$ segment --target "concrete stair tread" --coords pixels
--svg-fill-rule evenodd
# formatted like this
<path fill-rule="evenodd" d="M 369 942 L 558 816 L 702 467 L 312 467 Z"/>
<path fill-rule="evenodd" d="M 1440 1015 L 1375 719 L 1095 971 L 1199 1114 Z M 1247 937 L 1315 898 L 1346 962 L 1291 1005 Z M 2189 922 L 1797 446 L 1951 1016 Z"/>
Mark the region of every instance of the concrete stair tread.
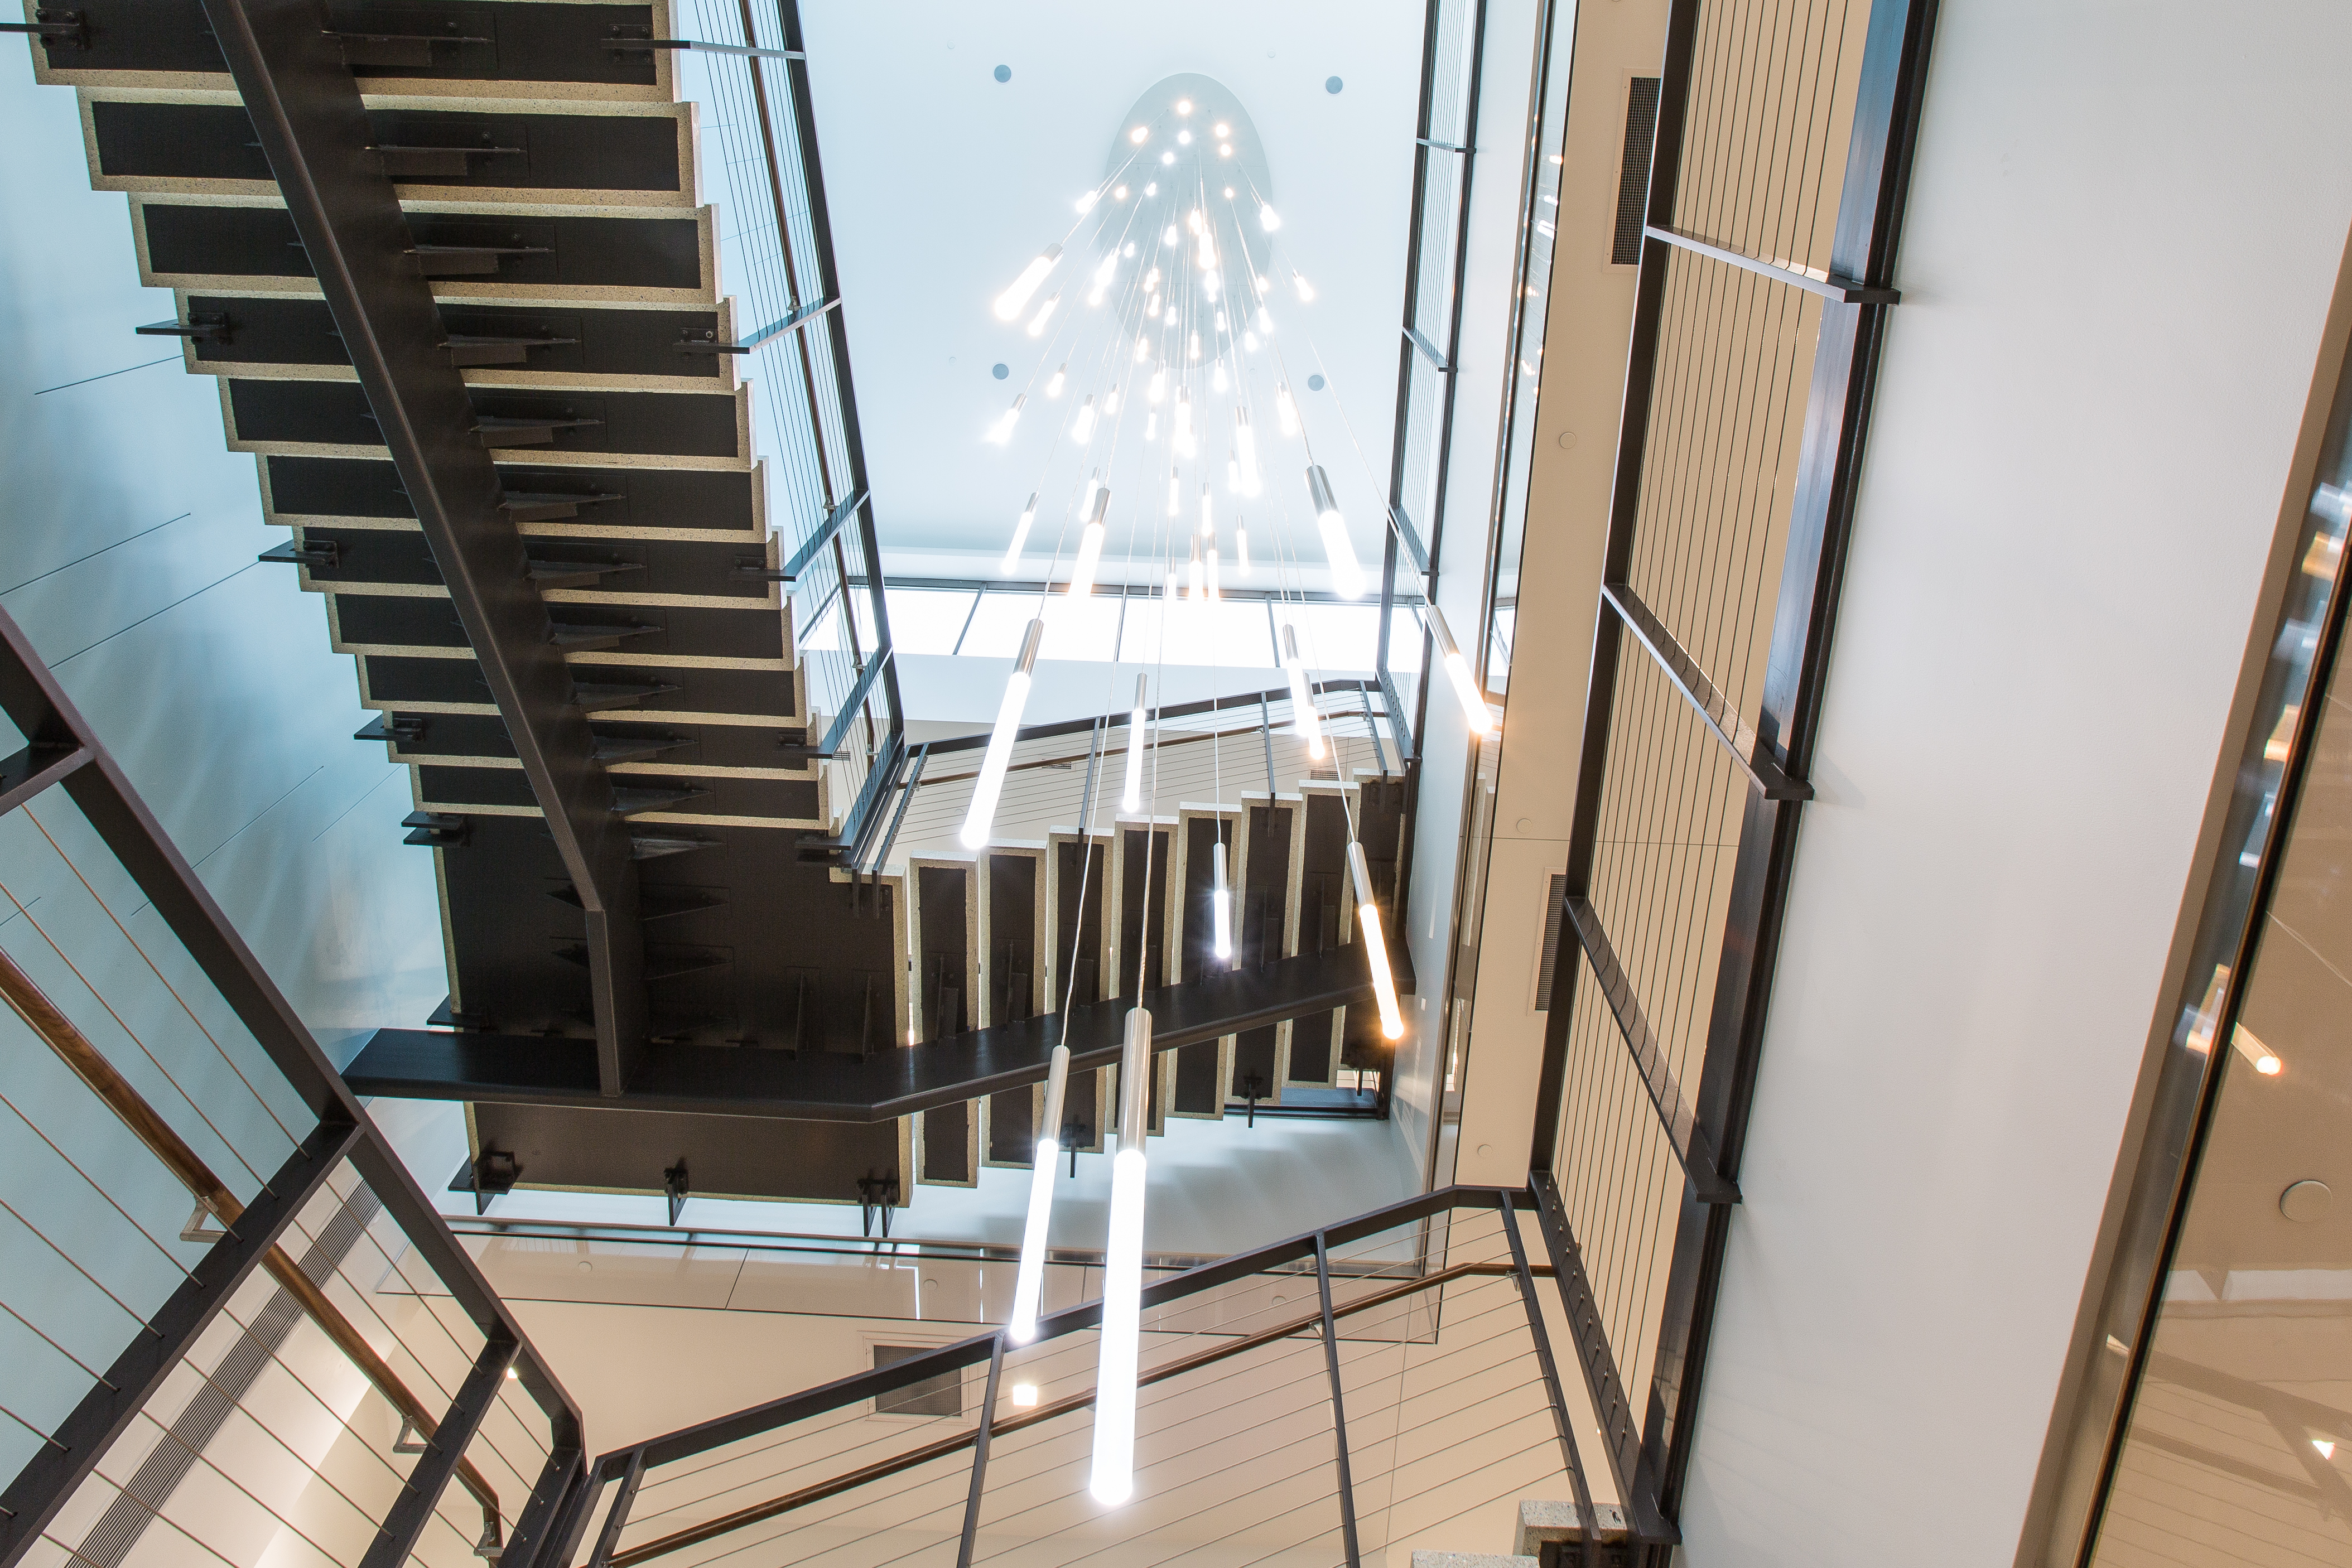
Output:
<path fill-rule="evenodd" d="M 1416 1550 L 1412 1553 L 1412 1568 L 1537 1568 L 1538 1559 L 1533 1556 L 1454 1552 Z"/>

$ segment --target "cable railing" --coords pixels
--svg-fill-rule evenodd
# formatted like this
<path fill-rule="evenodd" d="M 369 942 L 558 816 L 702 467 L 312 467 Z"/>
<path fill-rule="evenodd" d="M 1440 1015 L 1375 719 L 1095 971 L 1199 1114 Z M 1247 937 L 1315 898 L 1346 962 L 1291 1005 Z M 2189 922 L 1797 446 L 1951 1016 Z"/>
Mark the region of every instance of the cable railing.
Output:
<path fill-rule="evenodd" d="M 797 708 L 807 718 L 807 737 L 797 756 L 818 771 L 832 852 L 845 864 L 856 862 L 906 760 L 888 623 L 809 91 L 794 0 L 685 0 L 676 17 L 696 44 L 676 54 L 680 95 L 700 106 L 698 149 L 703 188 L 716 197 L 721 287 L 735 297 L 735 343 L 752 384 L 756 449 L 761 460 L 767 524 L 777 537 L 794 646 Z"/>
<path fill-rule="evenodd" d="M 136 1556 L 205 1563 L 463 1563 L 535 1545 L 582 1459 L 578 1414 L 413 1180 L 16 629 L 0 613 L 0 1126 L 11 1156 L 0 1169 L 0 1352 L 8 1364 L 0 1427 L 0 1561 L 113 1567 Z"/>
<path fill-rule="evenodd" d="M 1356 1564 L 1393 1546 L 1457 1543 L 1467 1533 L 1502 1531 L 1523 1497 L 1559 1500 L 1600 1529 L 1574 1434 L 1591 1424 L 1552 1362 L 1542 1239 L 1524 1192 L 1456 1186 L 1275 1244 L 1175 1272 L 1149 1270 L 1144 1291 L 1134 1500 L 1106 1510 L 1087 1494 L 1100 1302 L 1052 1313 L 1024 1346 L 996 1330 L 604 1457 L 597 1493 L 565 1521 L 573 1562 L 610 1568 L 751 1561 L 798 1568 L 961 1568 L 998 1561 L 1081 1563 L 1148 1546 L 1151 1562 Z"/>

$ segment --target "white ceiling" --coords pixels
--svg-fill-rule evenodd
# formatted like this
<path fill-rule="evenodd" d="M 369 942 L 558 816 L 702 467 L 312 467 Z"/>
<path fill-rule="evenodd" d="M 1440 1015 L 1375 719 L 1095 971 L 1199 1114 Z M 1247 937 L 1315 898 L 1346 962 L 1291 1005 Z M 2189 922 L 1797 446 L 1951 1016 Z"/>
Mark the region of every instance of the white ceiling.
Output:
<path fill-rule="evenodd" d="M 1006 449 L 981 438 L 1032 375 L 1038 345 L 991 314 L 990 302 L 1041 248 L 1069 230 L 1075 199 L 1096 186 L 1128 111 L 1143 90 L 1176 72 L 1202 72 L 1234 89 L 1254 120 L 1282 211 L 1285 257 L 1315 281 L 1315 303 L 1276 302 L 1289 350 L 1308 335 L 1330 385 L 1310 393 L 1294 367 L 1303 417 L 1349 517 L 1359 556 L 1378 562 L 1393 407 L 1424 7 L 1409 0 L 1271 5 L 1213 0 L 1179 9 L 1116 8 L 1056 0 L 982 5 L 920 0 L 883 8 L 835 0 L 804 9 L 810 68 L 876 515 L 893 572 L 990 575 L 1040 469 L 1054 423 L 1036 398 Z M 1293 511 L 1304 512 L 1304 485 L 1269 457 L 1268 482 L 1299 487 Z M 1322 556 L 1312 535 L 1287 542 L 1312 561 Z"/>

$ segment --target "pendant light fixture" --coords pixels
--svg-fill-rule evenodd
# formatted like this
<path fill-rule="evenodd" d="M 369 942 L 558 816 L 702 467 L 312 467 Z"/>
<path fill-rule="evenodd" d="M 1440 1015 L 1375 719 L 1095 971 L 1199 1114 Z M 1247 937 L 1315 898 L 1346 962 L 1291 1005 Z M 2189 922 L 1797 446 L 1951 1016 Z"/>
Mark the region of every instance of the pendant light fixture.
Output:
<path fill-rule="evenodd" d="M 1310 465 L 1307 470 L 1307 478 L 1333 580 L 1334 590 L 1343 600 L 1360 599 L 1364 590 L 1364 579 L 1347 532 L 1345 517 L 1340 511 L 1321 465 Z"/>
<path fill-rule="evenodd" d="M 1223 837 L 1223 824 L 1221 818 L 1218 824 L 1220 836 L 1213 847 L 1212 925 L 1213 956 L 1219 959 L 1230 961 L 1232 955 L 1231 917 L 1232 902 L 1227 872 L 1227 848 Z"/>
<path fill-rule="evenodd" d="M 1152 1019 L 1150 1012 L 1138 1007 L 1129 1011 L 1121 1064 L 1118 1150 L 1115 1157 L 1105 1257 L 1093 1445 L 1088 1490 L 1095 1500 L 1108 1507 L 1125 1503 L 1132 1495 L 1139 1331 L 1140 1277 L 1147 1170 L 1146 1140 Z"/>
<path fill-rule="evenodd" d="M 1003 413 L 987 434 L 985 439 L 993 444 L 1003 445 L 1007 444 L 1025 402 L 1025 394 L 1017 394 L 1010 408 Z"/>
<path fill-rule="evenodd" d="M 1148 675 L 1138 674 L 1134 705 L 1130 713 L 1124 783 L 1121 799 L 1121 810 L 1129 814 L 1140 810 L 1147 713 Z"/>
<path fill-rule="evenodd" d="M 1403 1030 L 1383 928 L 1369 871 L 1360 843 L 1351 840 L 1348 851 L 1348 861 L 1356 897 L 1360 938 L 1365 947 L 1384 1039 L 1391 1040 L 1401 1040 Z"/>
<path fill-rule="evenodd" d="M 993 818 L 1033 680 L 1034 670 L 1045 629 L 1043 619 L 1034 619 L 1028 623 L 1014 670 L 1008 681 L 960 836 L 963 847 L 975 850 L 986 845 L 992 830 Z"/>
<path fill-rule="evenodd" d="M 1038 309 L 1027 326 L 1026 332 L 1030 338 L 1036 339 L 1042 336 L 1061 296 L 1058 291 L 1046 299 Z"/>
<path fill-rule="evenodd" d="M 1283 628 L 1283 662 L 1289 683 L 1293 706 L 1293 728 L 1304 739 L 1309 758 L 1319 763 L 1327 753 L 1319 725 L 1319 713 L 1314 703 L 1312 691 L 1298 649 L 1295 626 L 1286 624 Z"/>
<path fill-rule="evenodd" d="M 1106 536 L 1105 517 L 1110 497 L 1108 487 L 1098 487 L 1094 490 L 1092 510 L 1082 534 L 1071 579 L 1066 591 L 1066 598 L 1073 601 L 1086 599 L 1090 593 Z"/>
<path fill-rule="evenodd" d="M 1060 257 L 1063 248 L 1055 243 L 1048 246 L 1029 263 L 1013 285 L 997 297 L 993 308 L 999 320 L 1009 322 L 1016 319 Z"/>
<path fill-rule="evenodd" d="M 1286 380 L 1278 382 L 1276 400 L 1280 433 L 1286 439 L 1295 439 L 1300 434 L 1300 422 L 1297 404 Z"/>
<path fill-rule="evenodd" d="M 1066 386 L 1067 376 L 1067 366 L 1066 362 L 1059 367 L 1049 380 L 1045 390 L 1045 395 L 1050 400 L 1058 399 Z"/>
<path fill-rule="evenodd" d="M 1036 514 L 1038 495 L 1034 492 L 1018 518 L 1015 530 L 1001 565 L 1001 574 L 1009 576 L 1015 570 Z"/>
<path fill-rule="evenodd" d="M 1463 711 L 1465 725 L 1474 735 L 1483 737 L 1493 733 L 1496 727 L 1486 696 L 1438 607 L 1433 602 L 1426 607 L 1425 619 L 1439 657 L 1455 691 Z"/>
<path fill-rule="evenodd" d="M 1043 1270 L 1050 1224 L 1055 1173 L 1058 1155 L 1069 1059 L 1066 1044 L 1057 1042 L 1050 1057 L 1045 1098 L 1045 1116 L 1034 1145 L 1031 1189 L 1017 1271 L 1013 1312 L 1008 1328 L 1014 1343 L 1028 1343 L 1035 1338 L 1042 1301 Z"/>
<path fill-rule="evenodd" d="M 1096 423 L 1095 401 L 1093 394 L 1089 393 L 1074 417 L 1070 429 L 1070 435 L 1074 442 L 1083 444 L 1090 440 Z"/>

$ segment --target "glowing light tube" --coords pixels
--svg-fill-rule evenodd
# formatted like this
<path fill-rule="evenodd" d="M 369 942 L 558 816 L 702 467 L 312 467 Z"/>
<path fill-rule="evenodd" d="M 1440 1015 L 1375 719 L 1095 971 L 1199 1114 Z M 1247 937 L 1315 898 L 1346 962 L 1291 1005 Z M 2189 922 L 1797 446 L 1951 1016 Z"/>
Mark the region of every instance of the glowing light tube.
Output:
<path fill-rule="evenodd" d="M 987 434 L 985 439 L 994 444 L 1003 445 L 1007 444 L 1025 402 L 1025 394 L 1018 394 L 1011 406 L 999 419 Z"/>
<path fill-rule="evenodd" d="M 1213 847 L 1213 887 L 1212 892 L 1213 950 L 1216 957 L 1229 960 L 1232 956 L 1231 924 L 1231 895 L 1228 880 L 1226 846 L 1221 838 Z"/>
<path fill-rule="evenodd" d="M 1045 624 L 1040 618 L 1030 621 L 1015 668 L 1008 681 L 960 837 L 964 848 L 978 849 L 987 844 L 1013 748 L 1032 683 L 1034 665 Z"/>
<path fill-rule="evenodd" d="M 1062 1122 L 1069 1055 L 1066 1045 L 1057 1043 L 1051 1055 L 1045 1091 L 1045 1113 L 1034 1148 L 1032 1180 L 1009 1331 L 1014 1343 L 1026 1343 L 1034 1339 L 1041 1307 L 1044 1261 L 1050 1223 L 1055 1170 L 1060 1152 L 1059 1132 Z"/>
<path fill-rule="evenodd" d="M 1345 517 L 1339 508 L 1322 467 L 1310 465 L 1306 473 L 1336 591 L 1342 599 L 1352 600 L 1361 597 L 1365 580 L 1347 532 Z"/>
<path fill-rule="evenodd" d="M 1276 212 L 1268 204 L 1261 204 L 1259 214 L 1262 228 L 1268 233 L 1280 229 L 1281 221 Z"/>
<path fill-rule="evenodd" d="M 1297 439 L 1300 431 L 1300 423 L 1297 405 L 1287 383 L 1285 380 L 1278 383 L 1276 399 L 1280 432 L 1285 438 Z"/>
<path fill-rule="evenodd" d="M 1038 497 L 1034 491 L 1016 523 L 1016 528 L 1001 566 L 1001 574 L 1010 575 L 1015 570 L 1036 514 Z"/>
<path fill-rule="evenodd" d="M 997 297 L 993 306 L 994 313 L 1000 320 L 1009 322 L 1016 319 L 1059 259 L 1063 249 L 1058 244 L 1051 245 L 1030 262 L 1013 285 Z"/>
<path fill-rule="evenodd" d="M 1066 383 L 1067 365 L 1064 362 L 1049 380 L 1045 390 L 1045 394 L 1049 400 L 1059 398 Z"/>
<path fill-rule="evenodd" d="M 1132 1497 L 1139 1328 L 1140 1276 L 1147 1169 L 1145 1147 L 1152 1015 L 1139 1008 L 1129 1011 L 1120 1076 L 1119 1149 L 1115 1158 L 1106 1249 L 1092 1459 L 1088 1490 L 1104 1506 L 1120 1506 Z"/>
<path fill-rule="evenodd" d="M 1057 292 L 1044 302 L 1029 323 L 1026 329 L 1027 335 L 1034 339 L 1041 337 L 1051 316 L 1058 303 L 1061 295 Z"/>
<path fill-rule="evenodd" d="M 1426 611 L 1427 624 L 1437 651 L 1463 709 L 1465 725 L 1473 734 L 1483 737 L 1491 734 L 1496 727 L 1486 696 L 1438 608 L 1433 603 Z"/>
<path fill-rule="evenodd" d="M 1293 728 L 1304 738 L 1310 759 L 1320 761 L 1327 753 L 1319 725 L 1319 713 L 1314 703 L 1312 691 L 1298 651 L 1295 626 L 1285 625 L 1283 629 L 1283 655 L 1294 707 Z"/>
<path fill-rule="evenodd" d="M 1147 717 L 1148 676 L 1139 674 L 1134 706 L 1131 709 L 1121 810 L 1133 814 L 1140 810 Z"/>
<path fill-rule="evenodd" d="M 1301 302 L 1311 302 L 1316 297 L 1315 291 L 1300 273 L 1293 269 L 1292 276 L 1297 296 Z"/>
<path fill-rule="evenodd" d="M 1351 841 L 1349 846 L 1349 864 L 1358 904 L 1357 913 L 1360 936 L 1371 975 L 1383 1037 L 1392 1041 L 1402 1038 L 1403 1029 L 1378 904 L 1374 897 L 1369 871 L 1360 844 Z"/>
<path fill-rule="evenodd" d="M 1095 573 L 1103 547 L 1107 530 L 1104 520 L 1110 497 L 1108 487 L 1099 487 L 1094 491 L 1092 512 L 1082 534 L 1072 577 L 1066 591 L 1066 597 L 1073 601 L 1085 599 L 1090 594 Z"/>
<path fill-rule="evenodd" d="M 1097 417 L 1093 394 L 1088 394 L 1074 417 L 1070 429 L 1072 440 L 1082 444 L 1089 440 L 1093 432 Z"/>

